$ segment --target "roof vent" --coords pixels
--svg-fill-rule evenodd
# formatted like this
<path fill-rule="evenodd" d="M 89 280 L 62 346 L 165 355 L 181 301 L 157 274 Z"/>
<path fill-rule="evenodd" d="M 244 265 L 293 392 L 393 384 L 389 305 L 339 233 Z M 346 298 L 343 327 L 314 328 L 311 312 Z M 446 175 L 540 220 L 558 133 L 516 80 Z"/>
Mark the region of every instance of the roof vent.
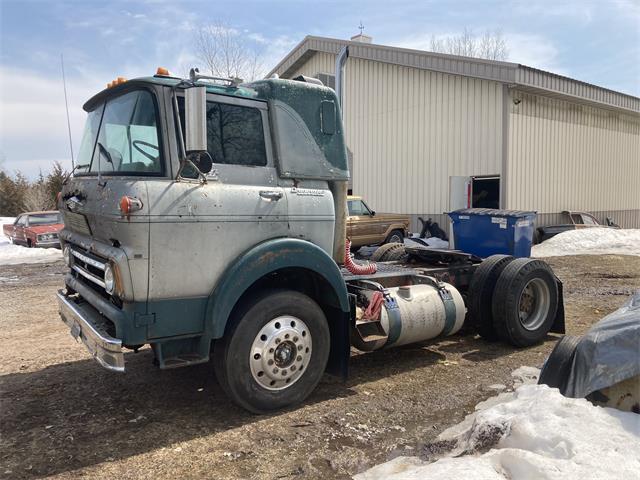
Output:
<path fill-rule="evenodd" d="M 372 37 L 364 34 L 360 33 L 351 37 L 351 41 L 363 43 L 372 43 Z"/>

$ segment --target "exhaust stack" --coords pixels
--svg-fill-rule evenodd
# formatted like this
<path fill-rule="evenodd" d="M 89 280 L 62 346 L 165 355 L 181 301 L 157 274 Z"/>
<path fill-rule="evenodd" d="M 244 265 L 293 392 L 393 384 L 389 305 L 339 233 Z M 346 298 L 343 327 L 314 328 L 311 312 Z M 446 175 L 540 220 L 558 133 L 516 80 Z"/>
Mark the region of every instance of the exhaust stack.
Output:
<path fill-rule="evenodd" d="M 335 181 L 330 183 L 330 188 L 332 192 L 334 200 L 335 220 L 335 229 L 333 251 L 333 255 L 334 261 L 340 265 L 344 263 L 346 235 L 347 207 L 347 196 L 348 182 L 344 181 Z M 335 69 L 336 75 L 336 93 L 339 104 L 341 117 L 343 120 L 344 94 L 344 69 L 349 53 L 348 46 L 344 46 L 341 50 L 336 59 Z"/>

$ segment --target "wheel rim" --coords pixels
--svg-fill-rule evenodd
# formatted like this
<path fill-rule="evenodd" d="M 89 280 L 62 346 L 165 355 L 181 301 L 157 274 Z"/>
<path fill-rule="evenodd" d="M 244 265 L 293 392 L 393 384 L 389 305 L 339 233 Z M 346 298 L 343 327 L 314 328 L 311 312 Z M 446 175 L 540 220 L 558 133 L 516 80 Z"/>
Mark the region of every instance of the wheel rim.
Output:
<path fill-rule="evenodd" d="M 266 389 L 276 391 L 288 388 L 302 377 L 304 370 L 308 366 L 312 351 L 312 341 L 310 332 L 306 324 L 297 317 L 289 316 L 281 316 L 273 319 L 264 325 L 253 341 L 249 358 L 252 376 L 259 385 Z"/>
<path fill-rule="evenodd" d="M 521 324 L 524 328 L 531 331 L 536 330 L 543 324 L 547 316 L 550 304 L 550 292 L 546 283 L 541 278 L 536 278 L 529 281 L 521 292 L 518 304 L 518 317 Z"/>
<path fill-rule="evenodd" d="M 402 238 L 400 238 L 400 236 L 396 234 L 395 234 L 390 238 L 390 242 L 388 243 L 402 243 Z"/>

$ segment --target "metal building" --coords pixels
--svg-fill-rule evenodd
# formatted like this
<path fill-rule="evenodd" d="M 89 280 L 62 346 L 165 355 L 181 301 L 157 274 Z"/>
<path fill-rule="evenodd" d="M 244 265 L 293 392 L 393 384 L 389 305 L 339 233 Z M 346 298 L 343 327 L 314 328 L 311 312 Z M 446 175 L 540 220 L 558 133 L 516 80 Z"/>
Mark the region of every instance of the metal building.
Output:
<path fill-rule="evenodd" d="M 537 211 L 539 225 L 559 222 L 562 210 L 591 211 L 601 222 L 608 216 L 626 228 L 640 228 L 640 98 L 632 96 L 519 64 L 448 55 L 372 44 L 370 36 L 358 35 L 350 41 L 308 36 L 293 49 L 268 75 L 292 78 L 302 75 L 318 78 L 333 88 L 336 56 L 345 45 L 350 49 L 346 65 L 343 112 L 348 149 L 353 153 L 352 193 L 364 196 L 375 210 L 411 214 L 416 228 L 418 216 L 431 217 L 445 225 L 444 212 L 467 206 L 482 206 Z"/>

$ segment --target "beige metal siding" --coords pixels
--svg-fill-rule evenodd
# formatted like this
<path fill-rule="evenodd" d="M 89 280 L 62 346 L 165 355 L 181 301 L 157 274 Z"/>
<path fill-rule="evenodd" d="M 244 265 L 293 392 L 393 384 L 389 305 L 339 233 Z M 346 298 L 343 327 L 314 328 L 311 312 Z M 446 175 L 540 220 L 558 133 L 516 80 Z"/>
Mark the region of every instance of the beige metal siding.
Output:
<path fill-rule="evenodd" d="M 364 196 L 374 209 L 387 212 L 414 214 L 447 211 L 449 206 L 449 176 L 501 174 L 502 156 L 502 85 L 497 82 L 406 67 L 357 58 L 349 58 L 345 73 L 346 99 L 344 113 L 347 146 L 353 153 L 353 193 Z M 317 52 L 292 74 L 314 76 L 318 73 L 335 73 L 335 55 Z"/>
<path fill-rule="evenodd" d="M 410 214 L 447 211 L 449 203 L 449 176 L 501 174 L 502 104 L 502 85 L 496 82 L 440 73 L 360 59 L 351 58 L 347 66 L 345 122 L 347 144 L 354 154 L 353 183 L 355 193 L 365 196 L 375 209 Z"/>
<path fill-rule="evenodd" d="M 335 61 L 336 55 L 321 52 L 317 52 L 305 63 L 287 78 L 295 78 L 296 76 L 303 75 L 313 77 L 318 73 L 323 73 L 334 74 L 335 68 Z"/>
<path fill-rule="evenodd" d="M 509 137 L 506 204 L 507 208 L 536 210 L 541 213 L 553 213 L 566 210 L 610 211 L 640 210 L 640 117 L 548 98 L 514 90 L 511 94 L 511 99 L 521 100 L 519 104 L 509 101 Z"/>

